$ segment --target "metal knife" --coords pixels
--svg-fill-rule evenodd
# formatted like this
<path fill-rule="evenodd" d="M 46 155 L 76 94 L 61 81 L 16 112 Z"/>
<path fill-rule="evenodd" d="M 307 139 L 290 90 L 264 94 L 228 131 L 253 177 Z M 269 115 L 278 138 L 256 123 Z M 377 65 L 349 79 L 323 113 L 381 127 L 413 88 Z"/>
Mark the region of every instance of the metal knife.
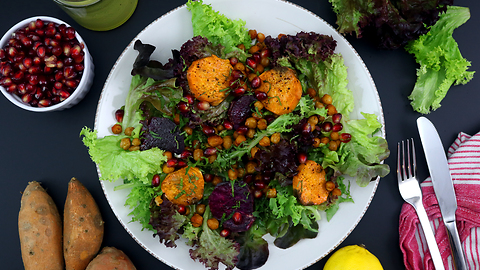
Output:
<path fill-rule="evenodd" d="M 443 145 L 436 129 L 430 120 L 424 117 L 417 118 L 417 124 L 420 136 L 432 181 L 433 186 L 441 212 L 444 223 L 446 227 L 452 253 L 452 257 L 455 269 L 462 270 L 467 270 L 465 258 L 457 228 L 455 214 L 457 207 L 456 197 L 452 180 L 448 164 Z"/>

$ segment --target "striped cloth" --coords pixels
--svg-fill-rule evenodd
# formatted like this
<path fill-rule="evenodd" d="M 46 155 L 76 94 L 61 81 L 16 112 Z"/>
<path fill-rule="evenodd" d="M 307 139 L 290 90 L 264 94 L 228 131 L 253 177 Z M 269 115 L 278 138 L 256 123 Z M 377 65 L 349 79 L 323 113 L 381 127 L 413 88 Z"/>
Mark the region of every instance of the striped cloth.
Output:
<path fill-rule="evenodd" d="M 457 226 L 466 256 L 467 265 L 470 270 L 480 270 L 480 133 L 471 136 L 461 132 L 448 150 L 448 161 L 455 189 L 458 208 L 456 214 Z M 400 247 L 403 253 L 404 262 L 406 270 L 431 270 L 435 269 L 423 233 L 419 228 L 420 224 L 414 208 L 407 203 L 403 203 L 400 216 L 399 227 Z M 448 239 L 430 177 L 421 184 L 423 195 L 423 203 L 425 207 L 438 244 L 445 268 L 454 270 Z"/>

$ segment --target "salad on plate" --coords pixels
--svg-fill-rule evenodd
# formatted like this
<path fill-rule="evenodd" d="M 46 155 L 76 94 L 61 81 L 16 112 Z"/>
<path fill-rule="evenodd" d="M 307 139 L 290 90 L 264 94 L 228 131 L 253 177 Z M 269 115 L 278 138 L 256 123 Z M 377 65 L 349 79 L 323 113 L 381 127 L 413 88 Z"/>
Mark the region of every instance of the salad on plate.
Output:
<path fill-rule="evenodd" d="M 150 57 L 159 44 L 147 44 L 138 39 L 133 47 L 139 53 L 132 67 L 130 88 L 123 106 L 114 112 L 117 123 L 111 127 L 112 134 L 99 139 L 96 131 L 85 127 L 80 133 L 92 159 L 98 166 L 100 181 L 124 181 L 114 189 L 129 189 L 124 205 L 131 209 L 132 222 L 140 222 L 144 230 L 150 230 L 166 247 L 175 247 L 181 238 L 191 245 L 190 257 L 210 269 L 218 269 L 221 263 L 228 269 L 254 269 L 263 266 L 269 257 L 269 244 L 264 238 L 267 234 L 275 238 L 274 246 L 287 249 L 303 239 L 316 237 L 321 227 L 318 222 L 323 211 L 329 221 L 343 203 L 353 202 L 348 178 L 355 179 L 355 184 L 362 187 L 389 173 L 389 166 L 381 162 L 389 156 L 387 141 L 377 133 L 382 127 L 375 114 L 362 113 L 362 119 L 349 119 L 354 107 L 353 93 L 347 88 L 347 70 L 341 54 L 335 52 L 337 42 L 330 36 L 312 32 L 299 32 L 295 35 L 283 34 L 274 37 L 246 28 L 243 20 L 231 20 L 202 2 L 189 0 L 186 5 L 192 16 L 194 35 L 179 48 L 172 50 L 172 57 L 164 64 Z"/>

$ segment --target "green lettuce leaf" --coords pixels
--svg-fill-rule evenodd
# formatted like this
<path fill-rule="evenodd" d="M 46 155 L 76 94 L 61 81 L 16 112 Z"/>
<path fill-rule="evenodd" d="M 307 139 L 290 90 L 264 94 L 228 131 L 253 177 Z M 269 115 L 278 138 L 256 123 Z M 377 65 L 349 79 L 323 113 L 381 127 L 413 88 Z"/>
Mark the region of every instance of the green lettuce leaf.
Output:
<path fill-rule="evenodd" d="M 151 214 L 150 207 L 150 202 L 154 197 L 155 193 L 154 189 L 150 186 L 136 186 L 132 188 L 126 200 L 125 205 L 129 207 L 132 211 L 128 214 L 132 216 L 131 222 L 139 221 L 142 225 L 142 230 L 146 228 L 153 231 L 153 227 L 149 223 Z"/>
<path fill-rule="evenodd" d="M 359 186 L 366 186 L 372 180 L 378 176 L 383 177 L 387 175 L 390 170 L 388 164 L 379 164 L 388 157 L 390 153 L 387 142 L 384 138 L 374 135 L 381 127 L 381 123 L 379 123 L 375 114 L 361 113 L 366 118 L 355 120 L 349 120 L 345 122 L 344 127 L 345 132 L 352 134 L 352 140 L 348 143 L 342 144 L 338 154 L 341 156 L 338 166 L 338 171 L 356 178 L 356 181 Z"/>
<path fill-rule="evenodd" d="M 405 48 L 407 52 L 415 55 L 416 60 L 420 67 L 417 71 L 417 80 L 409 99 L 414 110 L 423 114 L 427 114 L 432 110 L 436 110 L 441 106 L 440 103 L 446 95 L 450 87 L 453 85 L 465 84 L 473 78 L 474 71 L 466 71 L 470 66 L 470 62 L 463 58 L 461 54 L 457 43 L 453 37 L 453 31 L 461 25 L 465 23 L 470 17 L 469 9 L 465 7 L 449 6 L 446 13 L 442 14 L 436 24 L 432 26 L 427 34 L 421 36 L 416 40 L 409 42 Z"/>
<path fill-rule="evenodd" d="M 153 148 L 145 151 L 126 151 L 119 146 L 122 139 L 128 136 L 123 135 L 112 135 L 101 138 L 97 138 L 97 131 L 93 131 L 85 126 L 80 133 L 83 142 L 89 149 L 88 151 L 92 160 L 96 163 L 101 174 L 100 180 L 114 181 L 120 179 L 133 179 L 137 178 L 141 183 L 147 184 L 151 184 L 151 177 L 155 174 L 160 174 L 162 171 L 161 166 L 167 159 L 163 151 L 157 148 Z"/>
<path fill-rule="evenodd" d="M 248 30 L 245 26 L 245 21 L 241 20 L 232 20 L 214 10 L 211 5 L 203 4 L 203 0 L 194 1 L 188 0 L 187 5 L 187 9 L 192 13 L 192 21 L 194 36 L 200 36 L 205 37 L 211 42 L 216 45 L 221 44 L 225 47 L 225 53 L 229 53 L 238 50 L 237 45 L 242 44 L 244 45 L 246 49 L 251 48 L 251 39 L 248 33 Z"/>

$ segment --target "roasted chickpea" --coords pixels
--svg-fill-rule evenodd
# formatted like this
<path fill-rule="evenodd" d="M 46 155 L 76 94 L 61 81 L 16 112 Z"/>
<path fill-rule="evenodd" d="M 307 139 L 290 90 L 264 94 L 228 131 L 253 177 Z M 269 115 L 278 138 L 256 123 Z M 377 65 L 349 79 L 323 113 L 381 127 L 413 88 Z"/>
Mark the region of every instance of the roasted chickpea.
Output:
<path fill-rule="evenodd" d="M 327 181 L 325 184 L 325 186 L 326 190 L 330 192 L 334 190 L 336 188 L 335 183 L 331 181 Z"/>
<path fill-rule="evenodd" d="M 237 146 L 238 146 L 245 141 L 246 141 L 246 137 L 243 135 L 238 135 L 236 139 L 235 140 L 234 145 Z"/>
<path fill-rule="evenodd" d="M 208 137 L 207 142 L 208 140 L 208 144 L 212 147 L 216 147 L 223 144 L 223 138 L 217 135 L 213 135 L 213 136 Z"/>
<path fill-rule="evenodd" d="M 120 134 L 122 131 L 122 126 L 120 124 L 117 124 L 113 125 L 111 129 L 114 134 Z"/>
<path fill-rule="evenodd" d="M 272 134 L 270 138 L 270 142 L 274 144 L 275 144 L 279 143 L 281 138 L 281 134 L 277 132 L 273 134 Z"/>
<path fill-rule="evenodd" d="M 245 71 L 245 67 L 243 63 L 239 62 L 240 63 L 235 64 L 234 69 L 236 70 Z"/>
<path fill-rule="evenodd" d="M 317 125 L 319 121 L 317 116 L 315 115 L 313 115 L 308 118 L 308 123 L 309 123 L 313 126 Z"/>
<path fill-rule="evenodd" d="M 230 149 L 232 145 L 232 139 L 231 137 L 227 135 L 228 136 L 224 136 L 223 139 L 223 145 L 224 149 Z"/>
<path fill-rule="evenodd" d="M 140 146 L 141 144 L 141 140 L 138 138 L 134 138 L 132 141 L 132 145 L 135 146 Z"/>
<path fill-rule="evenodd" d="M 217 154 L 213 154 L 213 155 L 208 156 L 208 161 L 209 163 L 213 163 L 216 159 L 217 158 Z"/>
<path fill-rule="evenodd" d="M 252 174 L 256 172 L 255 167 L 256 169 L 257 164 L 256 162 L 250 161 L 246 164 L 246 171 L 248 174 Z"/>
<path fill-rule="evenodd" d="M 253 54 L 259 51 L 260 50 L 259 46 L 255 45 L 253 45 L 253 47 L 252 45 L 248 51 L 250 54 Z"/>
<path fill-rule="evenodd" d="M 193 129 L 191 127 L 185 126 L 183 129 L 187 135 L 192 135 L 193 131 Z"/>
<path fill-rule="evenodd" d="M 267 190 L 265 196 L 270 199 L 271 198 L 275 198 L 277 196 L 277 192 L 275 188 L 270 188 L 268 189 Z"/>
<path fill-rule="evenodd" d="M 131 136 L 134 129 L 133 127 L 128 127 L 124 130 L 124 134 L 127 136 Z"/>
<path fill-rule="evenodd" d="M 263 109 L 264 107 L 263 103 L 259 101 L 256 101 L 254 104 L 254 105 L 259 111 Z"/>
<path fill-rule="evenodd" d="M 170 151 L 165 151 L 163 155 L 168 159 L 166 160 L 172 159 L 173 155 Z"/>
<path fill-rule="evenodd" d="M 264 119 L 259 119 L 257 122 L 257 128 L 261 130 L 265 130 L 267 128 L 267 124 L 268 125 L 266 120 Z"/>
<path fill-rule="evenodd" d="M 130 148 L 131 144 L 130 138 L 124 138 L 122 139 L 121 139 L 120 143 L 120 147 L 125 150 L 128 150 Z"/>
<path fill-rule="evenodd" d="M 155 198 L 155 202 L 157 206 L 160 206 L 163 202 L 163 198 L 162 200 L 161 196 L 156 196 Z"/>
<path fill-rule="evenodd" d="M 191 218 L 190 220 L 193 226 L 196 227 L 200 227 L 202 225 L 203 221 L 203 217 L 197 213 L 195 213 Z"/>
<path fill-rule="evenodd" d="M 337 111 L 334 105 L 330 104 L 329 104 L 326 106 L 327 110 L 327 115 L 331 116 L 332 115 L 336 114 L 337 112 Z"/>
<path fill-rule="evenodd" d="M 322 137 L 321 139 L 320 137 L 320 142 L 325 145 L 329 143 L 330 141 L 331 140 L 327 137 Z"/>
<path fill-rule="evenodd" d="M 331 96 L 327 94 L 326 94 L 322 96 L 321 101 L 323 103 L 327 105 L 332 104 L 332 100 L 333 101 Z"/>
<path fill-rule="evenodd" d="M 316 101 L 315 103 L 315 107 L 318 109 L 324 108 L 325 107 L 323 103 L 319 101 Z"/>
<path fill-rule="evenodd" d="M 330 141 L 329 144 L 328 148 L 330 149 L 328 150 L 335 151 L 337 150 L 339 145 L 338 146 L 337 141 Z"/>
<path fill-rule="evenodd" d="M 254 29 L 252 29 L 248 31 L 248 35 L 249 34 L 251 39 L 253 40 L 253 39 L 257 38 L 257 31 Z"/>
<path fill-rule="evenodd" d="M 257 37 L 257 41 L 261 43 L 264 42 L 265 38 L 265 35 L 262 33 L 258 33 L 256 39 Z"/>
<path fill-rule="evenodd" d="M 164 165 L 162 167 L 163 174 L 164 173 L 168 174 L 173 172 L 175 169 L 176 168 L 167 166 L 167 163 L 164 163 Z"/>
<path fill-rule="evenodd" d="M 246 126 L 251 129 L 252 129 L 256 128 L 257 124 L 257 120 L 255 118 L 251 117 L 250 117 L 245 120 L 245 126 Z"/>
<path fill-rule="evenodd" d="M 223 182 L 222 178 L 219 176 L 214 176 L 213 181 L 212 179 L 212 184 L 216 186 L 217 185 L 222 182 Z"/>
<path fill-rule="evenodd" d="M 218 229 L 219 225 L 219 221 L 215 218 L 211 218 L 207 220 L 207 225 L 211 230 L 215 230 Z"/>
<path fill-rule="evenodd" d="M 336 189 L 332 190 L 331 194 L 334 196 L 340 196 L 342 193 L 340 189 L 338 188 L 334 188 Z"/>
<path fill-rule="evenodd" d="M 238 47 L 236 48 L 240 48 L 238 49 L 245 51 L 245 49 L 246 49 L 244 44 L 240 44 L 236 46 Z"/>
<path fill-rule="evenodd" d="M 246 137 L 250 138 L 250 139 L 254 138 L 256 131 L 255 133 L 255 129 L 249 129 L 247 132 Z"/>
<path fill-rule="evenodd" d="M 246 172 L 245 169 L 246 168 L 241 167 L 237 169 L 238 174 L 238 178 L 240 178 L 244 177 Z"/>
<path fill-rule="evenodd" d="M 312 98 L 314 98 L 317 94 L 316 90 L 312 88 L 308 88 L 307 90 L 307 94 Z"/>
<path fill-rule="evenodd" d="M 258 144 L 264 147 L 270 146 L 270 138 L 266 136 L 264 136 L 259 142 Z"/>
<path fill-rule="evenodd" d="M 321 142 L 320 138 L 315 137 L 314 139 L 313 146 L 314 147 L 316 148 L 320 146 Z"/>
<path fill-rule="evenodd" d="M 228 176 L 230 180 L 236 180 L 238 177 L 238 171 L 235 169 L 229 169 L 228 172 Z"/>
<path fill-rule="evenodd" d="M 195 149 L 193 153 L 193 157 L 195 161 L 197 161 L 203 158 L 204 154 L 203 152 L 205 152 L 201 149 Z"/>
<path fill-rule="evenodd" d="M 177 114 L 175 114 L 174 119 L 173 118 L 174 123 L 178 125 L 180 122 L 180 116 L 177 112 Z"/>
<path fill-rule="evenodd" d="M 205 211 L 206 207 L 206 205 L 204 204 L 200 204 L 196 205 L 196 213 L 200 214 L 198 215 L 203 215 Z"/>
<path fill-rule="evenodd" d="M 338 140 L 339 140 L 340 136 L 338 132 L 334 131 L 333 130 L 330 134 L 330 139 L 335 141 Z"/>
<path fill-rule="evenodd" d="M 252 148 L 250 152 L 252 158 L 253 157 L 254 157 L 256 153 L 259 149 L 259 148 L 255 146 L 255 147 Z"/>

